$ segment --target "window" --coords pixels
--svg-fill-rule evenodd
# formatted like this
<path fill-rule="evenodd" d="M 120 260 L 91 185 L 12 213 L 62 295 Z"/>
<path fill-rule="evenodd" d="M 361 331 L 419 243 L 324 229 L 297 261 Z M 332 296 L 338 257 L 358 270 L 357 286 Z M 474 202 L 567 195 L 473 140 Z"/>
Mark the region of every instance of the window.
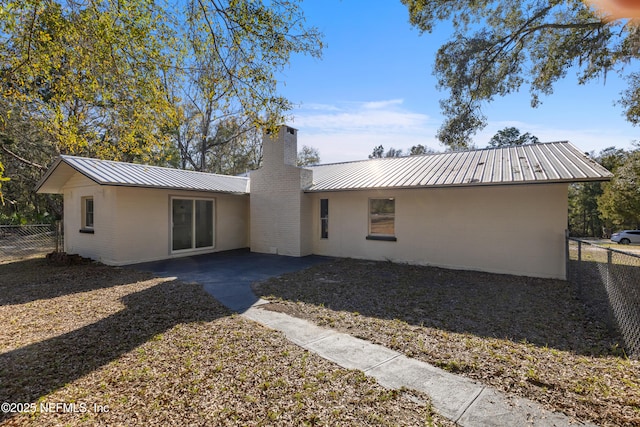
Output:
<path fill-rule="evenodd" d="M 320 211 L 321 233 L 321 239 L 328 239 L 328 199 L 320 199 Z"/>
<path fill-rule="evenodd" d="M 395 232 L 395 198 L 384 198 L 382 199 L 369 199 L 369 234 L 366 239 L 373 240 L 381 240 L 396 241 Z"/>
<path fill-rule="evenodd" d="M 94 201 L 93 197 L 83 197 L 81 200 L 82 208 L 82 212 L 81 227 L 80 232 L 89 233 L 93 233 L 94 223 Z"/>
<path fill-rule="evenodd" d="M 214 200 L 198 199 L 183 199 L 173 198 L 171 211 L 172 219 L 172 251 L 188 250 L 214 247 Z"/>

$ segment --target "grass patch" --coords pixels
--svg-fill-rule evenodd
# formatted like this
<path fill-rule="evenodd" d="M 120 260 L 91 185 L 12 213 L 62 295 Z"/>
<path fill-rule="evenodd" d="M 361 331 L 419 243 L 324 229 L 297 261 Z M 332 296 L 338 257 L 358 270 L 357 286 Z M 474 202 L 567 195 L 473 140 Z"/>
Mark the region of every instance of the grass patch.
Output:
<path fill-rule="evenodd" d="M 577 419 L 605 425 L 640 425 L 640 361 L 626 359 L 620 351 L 620 337 L 612 335 L 605 324 L 587 312 L 576 296 L 571 285 L 564 281 L 532 278 L 355 260 L 337 260 L 301 272 L 293 273 L 253 285 L 256 294 L 273 301 L 264 308 L 285 312 L 377 343 L 455 373 L 464 375 L 494 387 L 508 394 L 525 397 L 539 402 L 549 409 L 564 413 Z"/>
<path fill-rule="evenodd" d="M 139 272 L 95 264 L 55 267 L 41 259 L 0 265 L 0 385 L 0 402 L 34 403 L 36 410 L 19 413 L 0 413 L 0 425 L 22 426 L 85 425 L 360 425 L 424 425 L 424 421 L 435 419 L 438 425 L 454 425 L 433 412 L 429 405 L 419 405 L 409 393 L 390 392 L 358 371 L 343 369 L 290 343 L 283 335 L 231 313 L 196 285 L 156 278 Z"/>

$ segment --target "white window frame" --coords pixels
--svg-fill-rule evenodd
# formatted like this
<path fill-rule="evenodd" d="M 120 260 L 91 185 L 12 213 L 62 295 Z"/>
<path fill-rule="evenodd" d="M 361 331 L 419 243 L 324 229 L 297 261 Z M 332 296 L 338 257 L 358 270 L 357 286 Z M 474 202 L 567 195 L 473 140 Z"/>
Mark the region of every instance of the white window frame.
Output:
<path fill-rule="evenodd" d="M 181 253 L 191 252 L 208 251 L 215 248 L 216 242 L 216 198 L 177 196 L 170 196 L 169 211 L 170 228 L 169 232 L 170 238 L 169 243 L 170 253 L 174 254 Z M 191 247 L 183 249 L 174 249 L 174 230 L 173 207 L 174 200 L 186 200 L 191 201 L 192 205 L 191 234 Z M 196 220 L 196 201 L 208 201 L 212 202 L 212 241 L 210 246 L 196 247 L 196 229 L 197 225 Z"/>
<path fill-rule="evenodd" d="M 95 223 L 95 201 L 93 196 L 82 196 L 81 199 L 81 232 L 87 232 L 92 233 L 94 229 Z M 90 222 L 88 219 L 89 213 L 91 217 Z M 89 203 L 90 201 L 91 209 L 89 209 Z"/>

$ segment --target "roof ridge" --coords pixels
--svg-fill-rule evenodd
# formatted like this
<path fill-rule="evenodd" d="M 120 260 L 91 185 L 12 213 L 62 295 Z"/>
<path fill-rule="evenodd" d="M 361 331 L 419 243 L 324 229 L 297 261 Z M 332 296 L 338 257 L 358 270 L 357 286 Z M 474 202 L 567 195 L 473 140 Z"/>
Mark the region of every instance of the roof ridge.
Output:
<path fill-rule="evenodd" d="M 561 140 L 559 141 L 553 141 L 524 144 L 498 147 L 488 147 L 469 149 L 454 150 L 441 152 L 420 154 L 395 157 L 389 157 L 373 158 L 338 162 L 326 163 L 314 165 L 304 166 L 304 168 L 310 168 L 336 165 L 357 163 L 373 161 L 385 161 L 395 159 L 416 158 L 451 154 L 475 152 L 478 152 L 490 150 L 497 150 L 532 146 L 536 146 L 558 144 L 571 144 L 571 142 L 567 140 Z"/>
<path fill-rule="evenodd" d="M 382 188 L 404 188 L 523 184 L 542 183 L 560 183 L 608 180 L 613 175 L 568 141 L 559 141 L 499 147 L 490 147 L 479 149 L 411 156 L 399 158 L 387 158 L 329 164 L 309 168 L 314 170 L 314 184 L 305 190 L 311 192 Z"/>
<path fill-rule="evenodd" d="M 172 171 L 185 172 L 197 174 L 207 175 L 211 175 L 219 177 L 230 178 L 236 178 L 244 180 L 248 180 L 250 178 L 234 175 L 229 175 L 210 172 L 198 171 L 188 169 L 184 169 L 162 166 L 139 163 L 126 162 L 114 160 L 93 158 L 89 157 L 76 156 L 72 155 L 60 155 L 60 158 L 64 159 L 67 158 L 76 159 L 82 161 L 95 161 L 105 163 L 119 164 L 123 165 L 152 168 L 167 170 Z"/>

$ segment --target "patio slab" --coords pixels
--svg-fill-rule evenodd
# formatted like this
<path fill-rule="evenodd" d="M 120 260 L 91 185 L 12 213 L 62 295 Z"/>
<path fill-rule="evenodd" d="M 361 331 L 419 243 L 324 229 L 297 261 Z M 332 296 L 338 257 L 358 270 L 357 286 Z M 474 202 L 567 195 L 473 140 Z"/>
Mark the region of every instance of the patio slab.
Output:
<path fill-rule="evenodd" d="M 237 250 L 198 255 L 130 265 L 128 267 L 152 272 L 162 277 L 176 277 L 185 282 L 194 282 L 202 284 L 206 291 L 231 310 L 241 313 L 253 305 L 263 303 L 251 290 L 252 283 L 310 267 L 316 264 L 330 261 L 332 258 L 313 255 L 302 257 L 295 257 L 251 252 L 247 249 Z"/>

